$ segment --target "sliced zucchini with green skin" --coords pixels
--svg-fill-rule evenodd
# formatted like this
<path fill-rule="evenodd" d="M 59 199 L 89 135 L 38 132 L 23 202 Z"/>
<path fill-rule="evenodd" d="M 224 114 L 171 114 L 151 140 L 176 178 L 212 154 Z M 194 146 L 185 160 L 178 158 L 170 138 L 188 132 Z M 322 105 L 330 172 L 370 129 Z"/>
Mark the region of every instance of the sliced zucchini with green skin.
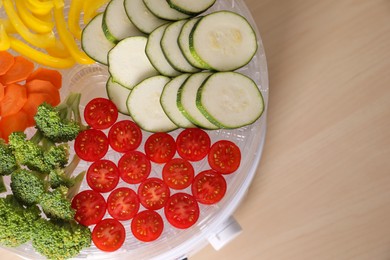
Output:
<path fill-rule="evenodd" d="M 167 59 L 163 52 L 161 44 L 160 44 L 165 30 L 169 24 L 164 24 L 156 29 L 149 35 L 148 40 L 146 47 L 146 54 L 149 59 L 151 63 L 157 71 L 163 75 L 173 77 L 180 75 L 181 73 L 173 68 Z"/>
<path fill-rule="evenodd" d="M 162 19 L 174 21 L 188 18 L 191 17 L 187 14 L 180 12 L 177 10 L 171 7 L 166 0 L 143 0 L 143 1 L 145 5 L 155 16 L 160 18 Z"/>
<path fill-rule="evenodd" d="M 212 70 L 221 71 L 231 71 L 242 67 L 249 63 L 256 53 L 258 46 L 255 32 L 247 20 L 242 16 L 236 13 L 229 11 L 218 11 L 204 16 L 194 27 L 190 34 L 190 49 L 193 56 L 202 64 Z"/>
<path fill-rule="evenodd" d="M 108 52 L 116 45 L 110 41 L 106 38 L 104 33 L 102 27 L 103 14 L 99 14 L 93 18 L 82 31 L 81 42 L 81 47 L 86 54 L 91 58 L 96 61 L 102 64 L 106 65 L 108 64 L 107 57 Z"/>
<path fill-rule="evenodd" d="M 125 11 L 127 15 L 134 25 L 142 32 L 146 34 L 150 34 L 153 30 L 162 25 L 169 22 L 169 21 L 161 19 L 154 15 L 146 6 L 142 0 L 124 0 L 124 5 Z"/>
<path fill-rule="evenodd" d="M 199 69 L 191 65 L 184 56 L 179 46 L 178 42 L 178 38 L 180 34 L 181 30 L 183 26 L 188 20 L 179 20 L 167 26 L 162 37 L 161 42 L 161 47 L 164 54 L 168 61 L 172 66 L 174 68 L 179 71 L 187 73 L 194 73 L 199 71 Z"/>
<path fill-rule="evenodd" d="M 196 104 L 197 92 L 202 84 L 212 73 L 208 72 L 200 72 L 191 75 L 181 86 L 178 91 L 177 96 L 177 105 L 179 109 L 188 120 L 199 127 L 207 129 L 218 129 L 219 127 L 212 123 L 201 113 Z"/>
<path fill-rule="evenodd" d="M 114 81 L 130 89 L 143 80 L 149 77 L 154 76 L 159 74 L 152 65 L 149 60 L 145 52 L 145 48 L 147 43 L 147 38 L 143 36 L 136 36 L 132 37 L 129 37 L 122 40 L 108 53 L 108 62 L 109 66 L 108 69 Z"/>
<path fill-rule="evenodd" d="M 264 101 L 261 93 L 256 83 L 248 77 L 242 74 L 235 72 L 218 72 L 210 76 L 202 85 L 198 90 L 196 100 L 196 105 L 203 115 L 214 124 L 221 128 L 237 128 L 254 123 L 262 114 L 264 110 Z"/>
<path fill-rule="evenodd" d="M 194 57 L 191 52 L 189 42 L 189 37 L 192 30 L 194 26 L 202 17 L 197 17 L 195 18 L 189 19 L 183 26 L 179 35 L 178 40 L 179 47 L 183 55 L 192 66 L 201 69 L 208 69 Z"/>
<path fill-rule="evenodd" d="M 211 7 L 213 6 L 216 1 L 217 0 L 198 0 L 194 1 L 182 0 L 167 0 L 168 4 L 173 8 L 183 13 L 190 15 L 197 15 L 205 11 Z"/>
<path fill-rule="evenodd" d="M 191 128 L 196 126 L 190 122 L 182 113 L 177 106 L 177 94 L 180 87 L 184 82 L 191 74 L 183 74 L 176 77 L 166 84 L 161 95 L 160 102 L 163 109 L 165 113 L 171 120 L 175 124 L 179 127 L 184 128 Z"/>
<path fill-rule="evenodd" d="M 124 6 L 124 0 L 111 0 L 105 9 L 102 23 L 102 27 L 105 35 L 107 39 L 114 43 L 118 43 L 122 39 L 132 36 L 142 36 L 143 34 L 131 21 L 128 17 L 125 11 Z"/>
<path fill-rule="evenodd" d="M 127 107 L 131 117 L 140 127 L 146 131 L 153 132 L 168 132 L 179 128 L 171 121 L 162 108 L 160 101 L 161 94 L 165 85 L 170 81 L 170 77 L 159 75 L 157 76 L 151 77 L 143 81 L 133 88 L 127 100 Z"/>
<path fill-rule="evenodd" d="M 115 104 L 118 109 L 119 112 L 126 115 L 130 115 L 128 111 L 126 102 L 131 90 L 117 83 L 112 80 L 112 77 L 110 77 L 107 82 L 106 85 L 106 90 L 108 98 Z"/>

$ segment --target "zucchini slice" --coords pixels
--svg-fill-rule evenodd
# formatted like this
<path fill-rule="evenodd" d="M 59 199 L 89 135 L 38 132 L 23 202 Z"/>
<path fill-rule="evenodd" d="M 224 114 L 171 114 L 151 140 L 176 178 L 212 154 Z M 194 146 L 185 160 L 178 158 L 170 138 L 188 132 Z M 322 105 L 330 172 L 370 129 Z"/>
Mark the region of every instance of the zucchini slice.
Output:
<path fill-rule="evenodd" d="M 174 21 L 188 18 L 191 17 L 187 14 L 180 12 L 177 10 L 171 7 L 166 0 L 143 0 L 143 1 L 145 5 L 150 11 L 152 13 L 157 17 L 161 19 L 169 20 Z"/>
<path fill-rule="evenodd" d="M 197 15 L 201 13 L 206 11 L 208 9 L 213 6 L 216 1 L 217 0 L 198 0 L 194 1 L 182 0 L 167 0 L 167 1 L 171 7 L 183 13 L 190 15 Z"/>
<path fill-rule="evenodd" d="M 256 35 L 253 29 L 247 20 L 242 16 L 236 13 L 229 11 L 218 11 L 204 16 L 194 27 L 190 34 L 190 49 L 193 56 L 202 64 L 209 69 L 219 71 L 233 71 L 249 63 L 255 54 L 258 48 Z"/>
<path fill-rule="evenodd" d="M 193 124 L 182 114 L 177 105 L 177 100 L 178 90 L 184 82 L 191 74 L 183 74 L 174 78 L 169 82 L 165 86 L 161 95 L 160 102 L 163 109 L 166 114 L 171 120 L 175 124 L 179 127 L 184 128 L 191 128 L 196 126 Z"/>
<path fill-rule="evenodd" d="M 82 31 L 81 40 L 81 47 L 86 54 L 91 58 L 96 61 L 102 64 L 106 65 L 108 64 L 107 57 L 108 52 L 116 45 L 110 41 L 106 38 L 104 33 L 102 27 L 103 14 L 99 14 L 93 18 Z"/>
<path fill-rule="evenodd" d="M 146 131 L 153 132 L 168 132 L 179 128 L 171 121 L 162 108 L 160 101 L 161 94 L 165 85 L 170 81 L 170 78 L 160 75 L 146 79 L 133 88 L 127 100 L 127 107 L 131 117 L 140 127 Z"/>
<path fill-rule="evenodd" d="M 125 115 L 130 115 L 128 111 L 126 102 L 131 90 L 113 81 L 112 77 L 110 77 L 107 82 L 106 85 L 106 90 L 108 98 L 117 106 L 119 112 Z"/>
<path fill-rule="evenodd" d="M 143 80 L 149 77 L 154 76 L 159 74 L 154 68 L 150 62 L 145 52 L 145 48 L 147 43 L 147 38 L 143 36 L 132 36 L 134 37 L 129 37 L 122 40 L 108 53 L 108 63 L 109 65 L 108 69 L 114 81 L 130 89 Z"/>
<path fill-rule="evenodd" d="M 167 26 L 161 39 L 161 47 L 164 54 L 168 61 L 172 66 L 174 68 L 179 71 L 187 73 L 194 73 L 199 71 L 199 69 L 191 65 L 184 56 L 179 46 L 178 42 L 178 38 L 180 34 L 181 30 L 183 26 L 188 20 L 181 20 L 174 22 L 168 26 Z"/>
<path fill-rule="evenodd" d="M 194 26 L 202 17 L 197 17 L 195 18 L 189 19 L 183 26 L 180 33 L 178 37 L 178 41 L 179 47 L 182 53 L 189 63 L 193 66 L 200 69 L 207 69 L 207 67 L 203 66 L 203 64 L 198 61 L 192 54 L 190 48 L 189 42 L 189 37 L 192 30 Z"/>
<path fill-rule="evenodd" d="M 218 129 L 219 127 L 212 123 L 206 118 L 204 114 L 201 113 L 196 104 L 197 92 L 202 84 L 212 73 L 208 72 L 197 72 L 199 73 L 192 74 L 181 86 L 178 91 L 177 98 L 177 105 L 179 109 L 188 120 L 199 127 L 206 129 Z"/>
<path fill-rule="evenodd" d="M 256 83 L 248 77 L 238 72 L 217 72 L 210 76 L 197 91 L 196 105 L 203 115 L 214 124 L 221 128 L 237 128 L 251 124 L 257 120 L 260 117 L 264 110 L 264 101 L 261 93 Z"/>
<path fill-rule="evenodd" d="M 163 52 L 161 44 L 160 44 L 165 30 L 168 26 L 168 24 L 164 24 L 156 29 L 149 35 L 148 40 L 146 47 L 146 54 L 154 68 L 158 71 L 163 75 L 171 77 L 175 77 L 181 73 L 173 68 L 167 59 Z"/>
<path fill-rule="evenodd" d="M 125 11 L 124 6 L 124 0 L 111 0 L 105 9 L 102 23 L 102 27 L 105 35 L 107 39 L 114 43 L 118 43 L 122 39 L 132 36 L 142 36 L 143 34 L 131 21 L 128 17 Z"/>

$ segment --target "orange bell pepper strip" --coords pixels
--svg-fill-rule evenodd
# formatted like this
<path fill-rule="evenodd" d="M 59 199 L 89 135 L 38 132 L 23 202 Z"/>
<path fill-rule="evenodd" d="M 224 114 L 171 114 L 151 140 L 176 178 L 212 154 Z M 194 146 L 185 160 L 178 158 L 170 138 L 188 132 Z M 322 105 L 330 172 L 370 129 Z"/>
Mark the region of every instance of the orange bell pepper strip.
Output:
<path fill-rule="evenodd" d="M 63 14 L 64 8 L 64 0 L 54 0 L 54 9 L 53 11 L 57 29 L 60 39 L 67 49 L 75 61 L 80 64 L 91 64 L 95 62 L 95 61 L 88 57 L 84 52 L 80 50 L 71 32 L 67 28 L 67 24 Z"/>
<path fill-rule="evenodd" d="M 32 30 L 38 33 L 44 34 L 45 33 L 49 33 L 53 30 L 54 24 L 53 22 L 49 22 L 41 20 L 31 13 L 29 9 L 27 8 L 25 0 L 15 0 L 15 3 L 19 14 L 21 19 L 25 24 L 27 26 Z"/>
<path fill-rule="evenodd" d="M 40 48 L 44 48 L 55 45 L 55 36 L 53 32 L 48 33 L 44 34 L 35 34 L 30 31 L 22 21 L 15 9 L 13 4 L 11 0 L 3 0 L 3 6 L 6 12 L 11 23 L 17 32 L 21 35 L 24 40 L 35 46 Z"/>

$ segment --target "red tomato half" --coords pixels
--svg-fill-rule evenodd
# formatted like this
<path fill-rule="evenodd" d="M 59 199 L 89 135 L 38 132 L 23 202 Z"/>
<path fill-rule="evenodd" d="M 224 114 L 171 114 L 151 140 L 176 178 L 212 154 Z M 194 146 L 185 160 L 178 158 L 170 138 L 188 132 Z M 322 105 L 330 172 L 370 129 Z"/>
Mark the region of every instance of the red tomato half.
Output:
<path fill-rule="evenodd" d="M 176 152 L 176 144 L 174 138 L 170 135 L 166 133 L 154 133 L 146 140 L 144 148 L 147 156 L 150 160 L 156 163 L 163 163 L 167 162 L 173 158 Z"/>
<path fill-rule="evenodd" d="M 114 124 L 118 117 L 118 110 L 115 104 L 111 100 L 104 98 L 95 98 L 90 100 L 85 107 L 84 114 L 85 121 L 93 128 L 98 129 L 106 129 Z"/>
<path fill-rule="evenodd" d="M 129 188 L 125 187 L 120 187 L 111 192 L 107 200 L 107 209 L 110 215 L 114 218 L 121 221 L 128 220 L 134 217 L 139 210 L 140 204 L 138 197 L 135 191 Z"/>
<path fill-rule="evenodd" d="M 178 154 L 183 158 L 189 161 L 198 161 L 204 158 L 208 153 L 210 149 L 211 141 L 209 136 L 204 130 L 197 128 L 189 128 L 182 131 L 178 136 L 176 140 Z"/>
<path fill-rule="evenodd" d="M 124 153 L 138 148 L 141 143 L 142 139 L 142 133 L 138 125 L 133 122 L 129 120 L 123 120 L 114 124 L 110 129 L 108 135 L 109 142 L 111 146 L 115 151 Z"/>
<path fill-rule="evenodd" d="M 156 240 L 163 232 L 164 224 L 162 217 L 156 212 L 152 210 L 146 210 L 141 212 L 140 212 L 132 219 L 131 224 L 131 230 L 135 238 L 139 240 L 144 242 L 148 242 Z"/>
<path fill-rule="evenodd" d="M 187 188 L 192 183 L 194 176 L 194 169 L 191 163 L 185 159 L 179 158 L 174 158 L 165 164 L 162 171 L 162 176 L 164 181 L 170 188 L 179 190 Z"/>
<path fill-rule="evenodd" d="M 113 190 L 117 185 L 119 181 L 119 171 L 115 163 L 109 160 L 99 160 L 92 163 L 88 169 L 86 177 L 88 185 L 90 186 L 90 188 L 98 192 L 104 193 Z"/>
<path fill-rule="evenodd" d="M 79 133 L 75 140 L 74 144 L 74 148 L 76 153 L 82 160 L 89 161 L 95 161 L 100 159 L 104 157 L 108 150 L 109 146 L 108 140 L 106 136 L 102 131 L 94 129 L 89 129 Z"/>
<path fill-rule="evenodd" d="M 163 208 L 167 201 L 170 195 L 170 190 L 168 186 L 161 179 L 157 178 L 149 178 L 142 182 L 139 186 L 138 191 L 138 195 L 141 203 L 145 208 L 153 210 L 157 210 Z"/>
<path fill-rule="evenodd" d="M 164 208 L 164 212 L 167 219 L 170 224 L 175 227 L 181 229 L 185 229 L 190 227 L 196 223 L 199 217 L 200 212 L 198 204 L 196 200 L 192 195 L 184 193 L 176 193 L 169 198 L 167 203 Z"/>
<path fill-rule="evenodd" d="M 199 173 L 194 179 L 192 186 L 192 193 L 199 203 L 206 204 L 214 204 L 220 201 L 224 196 L 226 192 L 227 186 L 225 179 L 221 174 L 213 170 L 206 170 Z"/>
<path fill-rule="evenodd" d="M 84 190 L 76 195 L 72 200 L 71 207 L 76 210 L 75 216 L 75 220 L 81 224 L 87 226 L 91 225 L 96 224 L 102 219 L 105 214 L 106 210 L 106 202 L 103 196 L 99 193 L 95 191 L 91 190 Z"/>
<path fill-rule="evenodd" d="M 211 168 L 220 173 L 224 174 L 228 174 L 232 173 L 237 170 L 240 165 L 241 157 L 241 153 L 239 147 L 232 142 L 227 140 L 221 140 L 213 144 L 210 150 L 208 157 L 208 161 Z"/>
<path fill-rule="evenodd" d="M 130 151 L 125 154 L 120 158 L 118 162 L 118 166 L 121 178 L 126 182 L 130 184 L 136 184 L 140 183 L 148 177 L 151 171 L 151 165 L 150 161 L 146 156 L 146 155 L 141 152 L 137 151 Z"/>
<path fill-rule="evenodd" d="M 124 226 L 117 220 L 113 219 L 104 219 L 97 224 L 94 228 L 92 232 L 92 240 L 97 248 L 103 251 L 110 252 L 118 250 L 123 244 L 125 240 L 126 234 Z"/>

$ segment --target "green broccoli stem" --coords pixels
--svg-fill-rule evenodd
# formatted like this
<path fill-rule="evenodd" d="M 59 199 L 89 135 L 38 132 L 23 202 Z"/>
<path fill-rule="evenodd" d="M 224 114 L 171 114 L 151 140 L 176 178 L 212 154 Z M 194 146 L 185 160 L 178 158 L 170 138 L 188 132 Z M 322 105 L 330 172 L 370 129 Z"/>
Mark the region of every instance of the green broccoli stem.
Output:
<path fill-rule="evenodd" d="M 79 192 L 82 182 L 84 179 L 86 172 L 87 171 L 81 171 L 75 178 L 75 182 L 73 186 L 68 189 L 67 195 L 67 199 L 69 199 L 71 201 L 75 195 Z"/>
<path fill-rule="evenodd" d="M 7 191 L 4 181 L 3 176 L 0 176 L 0 193 L 6 192 Z"/>

